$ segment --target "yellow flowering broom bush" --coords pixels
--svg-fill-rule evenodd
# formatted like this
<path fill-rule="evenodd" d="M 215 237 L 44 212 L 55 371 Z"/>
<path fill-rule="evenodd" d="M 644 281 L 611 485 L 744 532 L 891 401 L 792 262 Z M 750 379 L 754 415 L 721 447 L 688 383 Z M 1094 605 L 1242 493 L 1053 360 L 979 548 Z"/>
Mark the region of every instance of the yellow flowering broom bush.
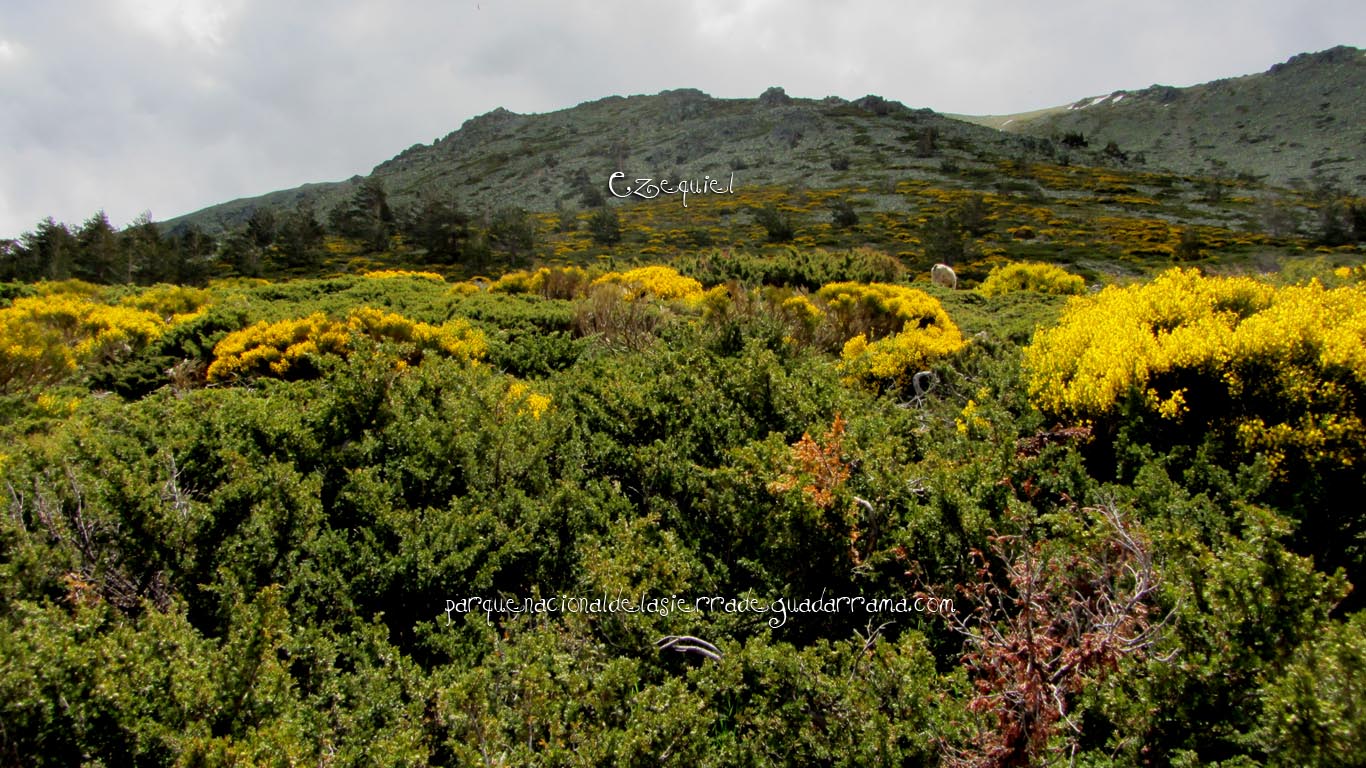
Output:
<path fill-rule="evenodd" d="M 958 351 L 964 344 L 961 333 L 937 299 L 920 290 L 894 284 L 841 282 L 824 285 L 816 295 L 826 304 L 824 320 L 817 335 L 829 344 L 842 342 L 841 367 L 847 378 L 863 384 L 887 383 L 905 385 L 916 372 L 924 369 L 933 361 Z"/>
<path fill-rule="evenodd" d="M 214 348 L 214 361 L 206 371 L 209 381 L 220 381 L 252 376 L 283 376 L 297 375 L 306 370 L 314 357 L 326 355 L 346 356 L 356 338 L 365 337 L 378 341 L 398 342 L 411 348 L 403 362 L 415 362 L 428 352 L 438 352 L 461 360 L 477 361 L 487 353 L 487 347 L 483 334 L 459 318 L 440 326 L 413 321 L 400 315 L 371 308 L 354 310 L 346 320 L 333 319 L 320 311 L 303 318 L 269 322 L 264 321 L 225 336 Z"/>
<path fill-rule="evenodd" d="M 1074 295 L 1082 293 L 1086 287 L 1084 279 L 1052 264 L 1024 262 L 1026 263 L 1013 263 L 993 268 L 978 290 L 986 296 L 993 297 L 1013 292 L 1022 291 L 1056 295 Z"/>
<path fill-rule="evenodd" d="M 803 294 L 794 294 L 781 299 L 778 303 L 778 313 L 789 330 L 789 337 L 803 343 L 810 342 L 826 314 Z"/>
<path fill-rule="evenodd" d="M 1288 457 L 1350 465 L 1362 457 L 1366 434 L 1361 415 L 1366 387 L 1366 285 L 1327 289 L 1318 282 L 1277 288 L 1255 279 L 1202 277 L 1196 270 L 1171 270 L 1146 285 L 1108 288 L 1094 298 L 1073 300 L 1056 327 L 1039 331 L 1025 354 L 1031 399 L 1044 411 L 1058 417 L 1085 420 L 1112 420 L 1131 404 L 1175 426 L 1230 429 L 1240 447 L 1263 453 L 1275 468 Z"/>
<path fill-rule="evenodd" d="M 681 275 L 678 271 L 670 267 L 655 265 L 628 270 L 624 272 L 609 272 L 593 280 L 593 285 L 614 284 L 625 287 L 627 299 L 634 299 L 646 294 L 662 299 L 669 300 L 700 301 L 704 291 L 701 283 L 695 279 Z"/>
<path fill-rule="evenodd" d="M 373 270 L 364 272 L 362 276 L 368 279 L 405 279 L 424 280 L 434 282 L 445 282 L 445 278 L 440 274 L 429 271 L 415 271 L 399 269 L 386 269 L 382 270 Z"/>
<path fill-rule="evenodd" d="M 121 300 L 121 304 L 154 313 L 174 323 L 183 322 L 198 316 L 215 300 L 212 290 L 179 285 L 159 284 Z"/>
<path fill-rule="evenodd" d="M 520 270 L 506 273 L 488 287 L 490 291 L 496 293 L 525 294 L 538 294 L 546 298 L 569 299 L 581 294 L 589 283 L 589 275 L 585 269 L 574 266 L 564 267 L 542 267 L 533 272 L 528 270 Z"/>
<path fill-rule="evenodd" d="M 500 405 L 500 411 L 508 411 L 515 415 L 522 416 L 528 416 L 538 421 L 551 404 L 552 400 L 550 396 L 533 390 L 526 382 L 514 380 L 509 385 Z"/>
<path fill-rule="evenodd" d="M 158 314 L 133 307 L 106 305 L 77 294 L 54 293 L 47 295 L 17 298 L 10 306 L 0 310 L 0 390 L 8 391 L 59 380 L 72 372 L 82 363 L 108 361 L 142 348 L 162 334 L 167 326 Z"/>
<path fill-rule="evenodd" d="M 502 275 L 489 286 L 489 291 L 496 293 L 523 294 L 528 294 L 537 292 L 539 288 L 539 283 L 537 279 L 537 273 L 527 270 L 516 270 Z"/>

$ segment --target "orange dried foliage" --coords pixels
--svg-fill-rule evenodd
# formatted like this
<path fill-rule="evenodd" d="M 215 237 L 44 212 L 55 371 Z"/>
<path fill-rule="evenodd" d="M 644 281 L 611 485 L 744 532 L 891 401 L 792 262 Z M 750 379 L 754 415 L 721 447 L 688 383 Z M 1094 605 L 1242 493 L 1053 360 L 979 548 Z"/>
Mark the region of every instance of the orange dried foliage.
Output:
<path fill-rule="evenodd" d="M 787 470 L 775 481 L 769 484 L 768 488 L 771 493 L 784 493 L 799 487 L 806 500 L 819 509 L 826 510 L 834 505 L 834 493 L 850 476 L 849 466 L 843 461 L 843 438 L 846 421 L 837 413 L 831 427 L 824 435 L 820 444 L 807 433 L 791 447 L 791 457 Z"/>

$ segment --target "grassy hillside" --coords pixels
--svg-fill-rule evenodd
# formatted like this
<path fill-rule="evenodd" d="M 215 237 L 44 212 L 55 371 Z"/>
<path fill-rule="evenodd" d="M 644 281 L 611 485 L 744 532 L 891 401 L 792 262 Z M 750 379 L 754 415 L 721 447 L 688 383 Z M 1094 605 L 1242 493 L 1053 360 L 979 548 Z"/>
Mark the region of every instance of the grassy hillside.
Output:
<path fill-rule="evenodd" d="M 1321 52 L 1299 55 L 1262 73 L 1183 88 L 1156 85 L 1139 91 L 1117 91 L 1106 96 L 1083 99 L 1068 106 L 1011 116 L 968 119 L 1017 134 L 1041 137 L 1062 137 L 1070 133 L 1083 135 L 1092 148 L 1102 148 L 1112 143 L 1135 163 L 1141 157 L 1146 164 L 1183 173 L 1246 175 L 1280 185 L 1307 183 L 1318 174 L 1352 188 L 1366 181 L 1366 136 L 1358 129 L 1366 112 L 1366 51 L 1344 46 Z"/>

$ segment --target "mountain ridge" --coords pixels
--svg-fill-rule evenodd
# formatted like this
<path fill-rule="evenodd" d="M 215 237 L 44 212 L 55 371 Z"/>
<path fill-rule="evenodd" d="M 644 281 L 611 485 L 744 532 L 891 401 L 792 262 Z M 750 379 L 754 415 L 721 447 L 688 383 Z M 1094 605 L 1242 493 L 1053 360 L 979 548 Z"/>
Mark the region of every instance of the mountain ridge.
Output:
<path fill-rule="evenodd" d="M 476 211 L 512 205 L 537 212 L 575 208 L 603 192 L 613 170 L 657 179 L 736 173 L 745 184 L 822 187 L 857 179 L 867 185 L 894 178 L 943 178 L 945 168 L 1010 160 L 1055 160 L 1093 165 L 1122 165 L 1196 175 L 1253 178 L 1280 185 L 1303 184 L 1321 176 L 1354 186 L 1366 181 L 1366 130 L 1354 137 L 1350 126 L 1366 113 L 1366 52 L 1341 45 L 1325 51 L 1298 55 L 1263 72 L 1181 88 L 1160 85 L 1080 99 L 1070 104 L 1013 116 L 979 117 L 945 115 L 871 94 L 855 100 L 794 98 L 777 86 L 752 99 L 718 98 L 688 87 L 649 95 L 609 96 L 551 112 L 521 115 L 501 107 L 474 117 L 432 144 L 416 144 L 375 166 L 368 175 L 382 181 L 395 204 L 410 205 L 433 195 Z M 256 208 L 312 207 L 321 215 L 345 201 L 366 177 L 358 175 L 342 181 L 313 183 L 214 205 L 164 222 L 173 230 L 193 227 L 215 234 L 241 226 Z"/>
<path fill-rule="evenodd" d="M 666 90 L 654 95 L 610 96 L 552 112 L 524 115 L 501 108 L 466 120 L 461 127 L 430 144 L 416 144 L 374 167 L 369 175 L 383 180 L 392 201 L 408 205 L 427 195 L 449 198 L 474 211 L 510 204 L 539 212 L 577 206 L 589 185 L 604 194 L 608 177 L 614 171 L 654 178 L 698 178 L 735 173 L 751 185 L 817 184 L 854 175 L 866 180 L 895 173 L 935 174 L 945 155 L 958 158 L 1019 156 L 1035 152 L 1043 145 L 1031 137 L 1012 136 L 872 95 L 850 101 L 840 98 L 796 99 L 775 86 L 754 99 L 718 99 L 695 89 Z M 213 206 L 166 222 L 173 227 L 192 224 L 212 233 L 242 224 L 255 208 L 311 205 L 322 213 L 346 199 L 364 178 L 358 175 L 344 181 L 313 184 Z"/>
<path fill-rule="evenodd" d="M 1056 138 L 1071 134 L 1083 136 L 1091 145 L 1106 146 L 1113 142 L 1118 151 L 1141 156 L 1149 164 L 1177 172 L 1243 174 L 1281 185 L 1307 183 L 1316 175 L 1335 178 L 1338 183 L 1359 185 L 1366 181 L 1366 131 L 1342 137 L 1335 128 L 1361 124 L 1366 113 L 1366 51 L 1346 45 L 1298 55 L 1258 73 L 1225 78 L 1185 87 L 1156 84 L 1139 90 L 1116 90 L 1108 94 L 1085 97 L 1068 104 L 1010 115 L 954 116 L 959 119 L 1021 135 Z"/>

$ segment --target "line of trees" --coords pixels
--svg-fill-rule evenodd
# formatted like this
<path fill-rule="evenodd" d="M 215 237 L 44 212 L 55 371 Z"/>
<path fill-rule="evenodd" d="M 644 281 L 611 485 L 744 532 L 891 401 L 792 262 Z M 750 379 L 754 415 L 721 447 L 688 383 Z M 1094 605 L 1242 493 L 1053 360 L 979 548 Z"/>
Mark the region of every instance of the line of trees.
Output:
<path fill-rule="evenodd" d="M 101 210 L 75 228 L 48 217 L 16 240 L 0 240 L 0 280 L 61 280 L 75 278 L 97 283 L 153 284 L 158 282 L 197 283 L 206 279 L 217 245 L 214 239 L 193 230 L 166 237 L 146 213 L 121 230 L 112 226 L 106 214 Z"/>
<path fill-rule="evenodd" d="M 505 208 L 477 214 L 464 211 L 451 200 L 425 197 L 409 208 L 397 210 L 390 205 L 382 181 L 367 177 L 349 198 L 321 217 L 307 202 L 288 210 L 263 207 L 255 209 L 242 226 L 217 238 L 190 226 L 166 232 L 146 212 L 121 230 L 113 226 L 103 210 L 76 226 L 46 218 L 32 230 L 13 240 L 0 240 L 0 280 L 23 281 L 78 279 L 101 284 L 203 283 L 212 276 L 230 274 L 253 276 L 282 272 L 301 273 L 322 267 L 329 256 L 326 239 L 329 235 L 360 244 L 366 252 L 378 253 L 393 250 L 401 243 L 420 249 L 422 261 L 435 265 L 462 265 L 478 271 L 497 261 L 514 267 L 528 257 L 538 242 L 534 221 L 521 209 Z"/>

